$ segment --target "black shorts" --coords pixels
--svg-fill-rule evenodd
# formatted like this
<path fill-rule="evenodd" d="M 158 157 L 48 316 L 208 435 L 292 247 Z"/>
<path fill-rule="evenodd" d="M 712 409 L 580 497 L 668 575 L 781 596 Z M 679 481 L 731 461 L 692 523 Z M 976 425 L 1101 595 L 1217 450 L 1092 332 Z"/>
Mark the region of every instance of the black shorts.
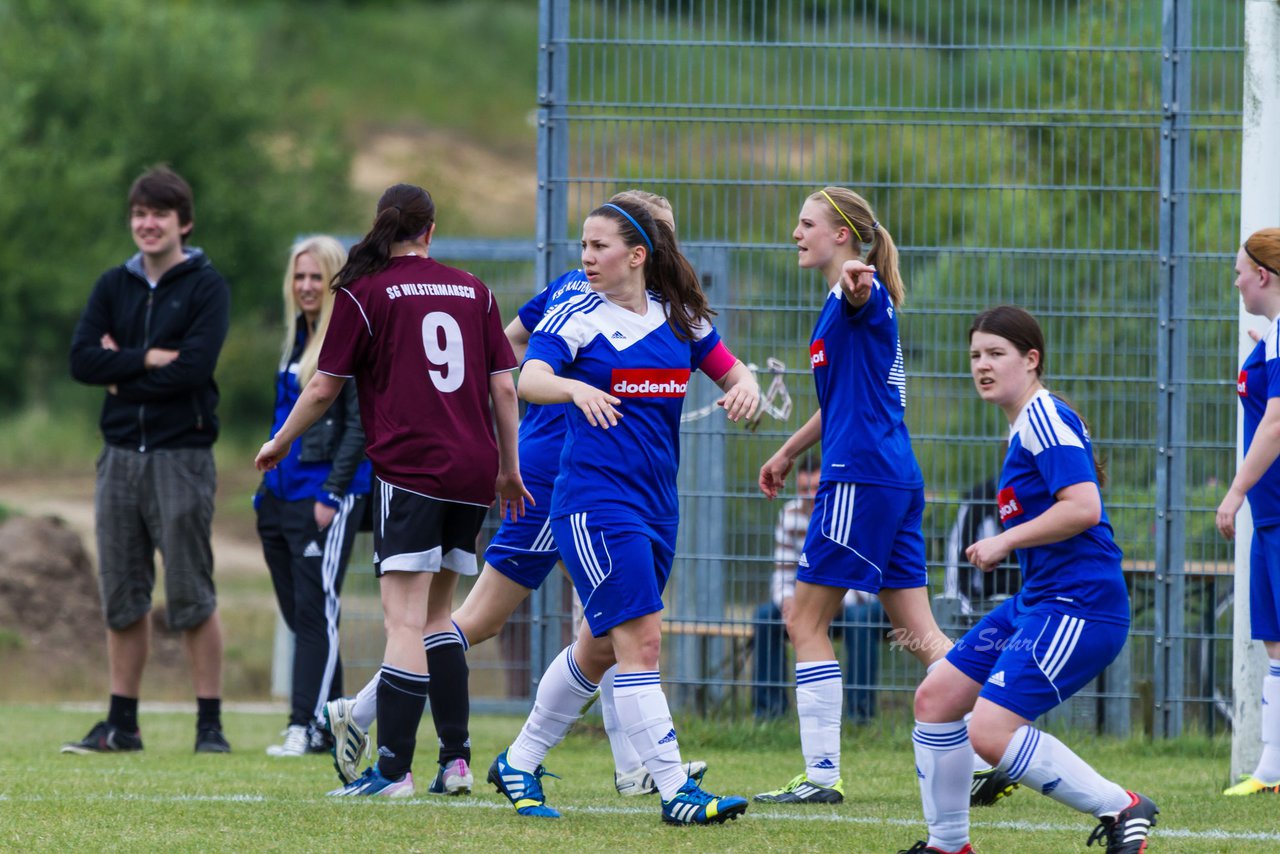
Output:
<path fill-rule="evenodd" d="M 437 572 L 444 569 L 463 575 L 477 575 L 476 542 L 488 511 L 487 507 L 433 498 L 386 483 L 379 478 L 376 482 L 374 514 L 374 568 L 378 577 L 387 572 Z"/>

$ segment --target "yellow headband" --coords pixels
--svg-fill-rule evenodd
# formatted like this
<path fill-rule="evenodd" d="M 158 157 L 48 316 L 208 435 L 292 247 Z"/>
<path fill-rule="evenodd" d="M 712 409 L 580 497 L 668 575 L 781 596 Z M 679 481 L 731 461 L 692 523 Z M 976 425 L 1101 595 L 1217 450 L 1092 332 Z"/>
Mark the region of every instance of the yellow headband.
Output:
<path fill-rule="evenodd" d="M 855 226 L 849 218 L 824 189 L 820 191 L 821 193 L 837 211 L 841 217 L 848 225 L 858 239 L 860 243 L 864 242 Z"/>

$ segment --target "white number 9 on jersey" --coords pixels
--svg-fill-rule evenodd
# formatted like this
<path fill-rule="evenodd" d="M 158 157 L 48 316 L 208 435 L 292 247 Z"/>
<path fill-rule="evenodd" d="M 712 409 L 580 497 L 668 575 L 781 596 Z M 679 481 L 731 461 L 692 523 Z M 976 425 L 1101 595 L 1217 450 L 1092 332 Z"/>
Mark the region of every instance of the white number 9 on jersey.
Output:
<path fill-rule="evenodd" d="M 429 368 L 428 373 L 433 383 L 440 392 L 447 393 L 457 390 L 463 383 L 465 367 L 462 332 L 456 320 L 447 312 L 431 312 L 424 317 L 422 323 L 422 335 L 425 357 L 430 364 L 442 369 Z"/>

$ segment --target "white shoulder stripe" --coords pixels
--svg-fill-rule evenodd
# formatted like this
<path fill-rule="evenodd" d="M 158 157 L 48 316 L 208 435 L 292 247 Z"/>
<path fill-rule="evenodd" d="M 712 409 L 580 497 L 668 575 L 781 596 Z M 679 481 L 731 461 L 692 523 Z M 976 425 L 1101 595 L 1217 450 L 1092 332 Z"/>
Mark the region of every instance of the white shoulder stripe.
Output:
<path fill-rule="evenodd" d="M 1022 445 L 1035 456 L 1048 447 L 1064 446 L 1084 448 L 1084 443 L 1080 437 L 1061 417 L 1051 397 L 1044 395 L 1030 401 L 1024 413 L 1025 419 L 1019 432 Z"/>
<path fill-rule="evenodd" d="M 360 312 L 370 336 L 371 338 L 373 335 L 371 324 L 363 308 L 351 292 L 346 288 L 340 288 L 341 292 L 347 294 Z"/>
<path fill-rule="evenodd" d="M 1266 361 L 1270 361 L 1280 356 L 1280 322 L 1280 317 L 1276 317 L 1278 318 L 1270 324 L 1264 337 L 1265 347 L 1264 355 Z"/>

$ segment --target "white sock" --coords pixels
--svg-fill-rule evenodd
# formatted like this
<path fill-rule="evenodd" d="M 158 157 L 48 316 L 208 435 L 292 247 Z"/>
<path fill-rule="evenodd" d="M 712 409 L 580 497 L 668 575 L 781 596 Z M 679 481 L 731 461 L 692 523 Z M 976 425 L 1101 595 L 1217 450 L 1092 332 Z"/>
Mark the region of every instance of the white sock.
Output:
<path fill-rule="evenodd" d="M 600 682 L 600 701 L 604 727 L 609 740 L 615 763 L 615 770 L 620 773 L 632 772 L 642 767 L 643 763 L 619 721 L 615 703 L 613 679 L 617 669 L 617 664 L 606 671 Z"/>
<path fill-rule="evenodd" d="M 916 722 L 912 738 L 924 813 L 929 835 L 927 845 L 942 851 L 959 851 L 969 842 L 969 816 L 970 780 L 973 769 L 973 753 L 964 721 L 941 723 Z"/>
<path fill-rule="evenodd" d="M 814 784 L 827 787 L 833 786 L 840 780 L 840 734 L 843 696 L 841 672 L 837 661 L 820 661 L 816 662 L 796 662 L 796 705 L 799 719 L 802 753 L 805 761 L 807 779 Z"/>
<path fill-rule="evenodd" d="M 1053 799 L 1081 812 L 1097 816 L 1116 813 L 1129 805 L 1131 798 L 1122 787 L 1106 779 L 1055 737 L 1025 724 L 1016 731 L 998 766 L 1015 781 L 1038 790 Z"/>
<path fill-rule="evenodd" d="M 618 672 L 614 674 L 614 695 L 618 720 L 631 742 L 634 750 L 653 779 L 663 800 L 670 800 L 688 780 L 681 757 L 677 738 L 666 698 L 662 690 L 658 671 Z"/>
<path fill-rule="evenodd" d="M 582 708 L 599 687 L 585 678 L 572 656 L 575 644 L 570 644 L 553 660 L 539 683 L 533 708 L 516 739 L 507 751 L 507 763 L 517 769 L 533 773 L 542 763 L 550 749 L 560 743 L 581 714 Z"/>
<path fill-rule="evenodd" d="M 367 731 L 376 719 L 377 707 L 377 689 L 381 674 L 376 670 L 369 682 L 364 685 L 356 696 L 351 712 L 354 721 L 358 726 Z"/>
<path fill-rule="evenodd" d="M 1263 744 L 1262 754 L 1253 775 L 1257 779 L 1270 783 L 1280 782 L 1280 660 L 1270 659 L 1268 674 L 1263 681 L 1261 706 L 1261 740 Z"/>

